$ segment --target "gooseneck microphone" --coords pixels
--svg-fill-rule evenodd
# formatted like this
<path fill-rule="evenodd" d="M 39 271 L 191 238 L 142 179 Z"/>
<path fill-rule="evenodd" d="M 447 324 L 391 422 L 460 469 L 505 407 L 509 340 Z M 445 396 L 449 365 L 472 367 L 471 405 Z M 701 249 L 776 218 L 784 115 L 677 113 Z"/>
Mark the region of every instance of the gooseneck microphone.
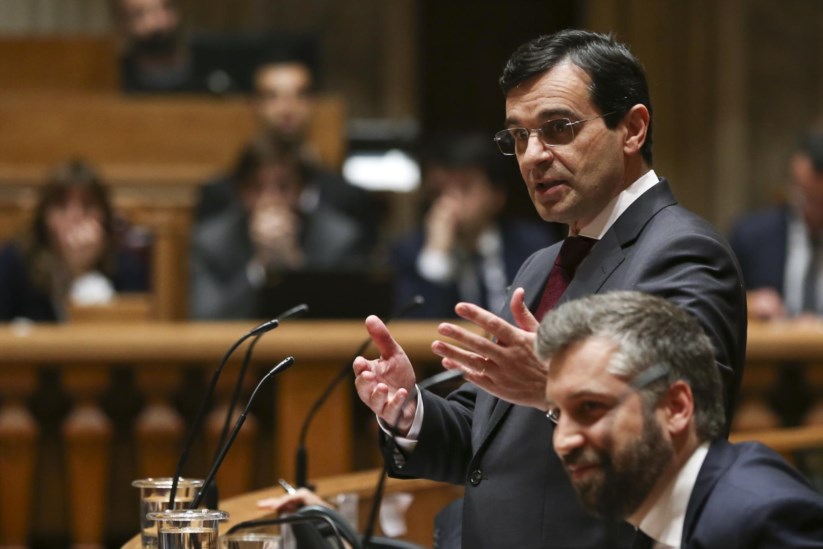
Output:
<path fill-rule="evenodd" d="M 239 400 L 248 366 L 255 347 L 260 338 L 265 332 L 260 332 L 254 338 L 247 347 L 243 362 L 240 368 L 221 432 L 215 451 L 214 459 L 216 459 L 220 449 L 224 444 L 229 431 L 234 410 Z M 305 303 L 294 306 L 276 317 L 276 319 L 280 324 L 285 320 L 302 316 L 308 312 L 309 308 Z"/>
<path fill-rule="evenodd" d="M 244 422 L 251 405 L 258 391 L 267 380 L 291 367 L 295 361 L 293 357 L 289 356 L 280 362 L 265 375 L 258 383 L 252 392 L 245 407 L 236 422 L 227 440 L 217 454 L 211 469 L 204 480 L 203 488 L 194 499 L 190 505 L 190 509 L 196 509 L 200 504 L 203 497 L 206 493 L 205 487 L 209 486 L 214 479 L 227 453 L 237 436 Z"/>
<path fill-rule="evenodd" d="M 412 399 L 417 399 L 419 391 L 462 377 L 463 372 L 459 369 L 442 371 L 416 384 L 414 390 L 409 393 L 399 408 L 395 421 L 386 427 L 390 434 L 390 444 L 393 449 L 396 445 L 396 428 L 402 417 L 403 410 Z M 362 546 L 367 549 L 372 539 L 383 497 L 388 468 L 384 462 L 374 493 L 362 540 Z"/>
<path fill-rule="evenodd" d="M 296 454 L 295 476 L 297 487 L 307 487 L 307 453 L 306 442 L 308 430 L 313 419 L 319 410 L 329 397 L 338 384 L 352 371 L 352 363 L 354 359 L 363 354 L 372 340 L 367 336 L 349 360 L 343 364 L 341 368 L 311 407 L 301 427 Z M 392 319 L 401 317 L 426 302 L 422 296 L 417 295 L 409 302 L 392 314 L 386 321 L 387 325 Z"/>
<path fill-rule="evenodd" d="M 195 437 L 199 430 L 205 415 L 208 404 L 215 390 L 216 385 L 223 368 L 231 355 L 248 338 L 261 335 L 276 328 L 280 321 L 276 318 L 262 323 L 239 338 L 228 350 L 215 370 L 208 386 L 201 400 L 200 405 L 189 431 L 172 479 L 170 494 L 169 508 L 174 508 L 178 480 L 187 461 Z M 201 491 L 205 493 L 205 485 Z"/>

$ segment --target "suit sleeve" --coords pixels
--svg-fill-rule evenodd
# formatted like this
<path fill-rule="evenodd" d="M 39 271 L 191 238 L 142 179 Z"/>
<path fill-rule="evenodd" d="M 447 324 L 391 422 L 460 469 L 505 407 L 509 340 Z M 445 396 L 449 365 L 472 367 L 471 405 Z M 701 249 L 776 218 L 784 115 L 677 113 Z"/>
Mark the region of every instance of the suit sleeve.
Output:
<path fill-rule="evenodd" d="M 713 230 L 702 230 L 699 226 L 684 230 L 682 225 L 663 218 L 657 227 L 671 227 L 664 234 L 647 231 L 640 237 L 651 236 L 643 249 L 644 260 L 629 260 L 629 269 L 637 271 L 629 277 L 637 283 L 631 289 L 656 294 L 677 304 L 695 316 L 714 344 L 716 361 L 723 379 L 727 420 L 729 426 L 744 367 L 747 320 L 745 294 L 739 269 L 729 246 Z"/>

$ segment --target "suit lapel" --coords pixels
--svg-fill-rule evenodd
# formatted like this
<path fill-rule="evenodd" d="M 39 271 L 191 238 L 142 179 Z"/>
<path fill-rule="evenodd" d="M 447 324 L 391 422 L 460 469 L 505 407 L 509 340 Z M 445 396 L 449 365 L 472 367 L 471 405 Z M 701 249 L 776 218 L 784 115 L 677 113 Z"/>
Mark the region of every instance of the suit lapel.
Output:
<path fill-rule="evenodd" d="M 650 189 L 635 201 L 615 222 L 599 242 L 594 245 L 589 254 L 579 266 L 572 281 L 560 299 L 560 303 L 599 292 L 608 279 L 626 259 L 626 248 L 632 245 L 651 218 L 663 208 L 677 203 L 669 188 L 667 181 L 663 177 L 659 183 Z M 519 284 L 526 290 L 528 308 L 534 312 L 541 297 L 550 270 L 559 251 L 561 243 L 557 243 L 534 259 L 535 264 L 524 270 L 523 277 Z M 481 446 L 486 444 L 490 436 L 512 407 L 512 404 L 495 398 L 490 407 L 490 417 L 482 436 Z M 506 307 L 502 317 L 512 323 L 511 314 Z"/>
<path fill-rule="evenodd" d="M 724 438 L 712 442 L 698 475 L 688 503 L 684 520 L 682 539 L 682 547 L 688 547 L 703 508 L 714 487 L 733 462 L 735 458 L 734 454 L 729 451 L 732 447 Z"/>
<path fill-rule="evenodd" d="M 518 285 L 524 288 L 526 297 L 526 305 L 532 312 L 536 309 L 542 295 L 551 267 L 554 263 L 562 242 L 551 246 L 538 256 L 534 258 L 535 265 L 525 271 Z M 479 448 L 484 445 L 499 424 L 511 409 L 513 404 L 494 397 L 494 401 L 490 405 L 489 419 L 481 438 Z M 509 322 L 513 322 L 510 311 L 507 306 L 503 312 L 502 317 Z"/>

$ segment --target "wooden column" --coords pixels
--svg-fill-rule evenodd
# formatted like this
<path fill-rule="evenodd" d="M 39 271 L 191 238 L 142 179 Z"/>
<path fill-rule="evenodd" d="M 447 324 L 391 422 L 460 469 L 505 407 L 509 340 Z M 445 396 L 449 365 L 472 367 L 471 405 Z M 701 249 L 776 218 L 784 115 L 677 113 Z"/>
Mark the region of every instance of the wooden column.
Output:
<path fill-rule="evenodd" d="M 63 371 L 63 385 L 75 404 L 63 425 L 63 434 L 66 446 L 67 472 L 69 499 L 69 511 L 71 535 L 74 546 L 93 547 L 102 547 L 106 514 L 108 480 L 109 476 L 112 430 L 111 422 L 100 407 L 97 400 L 106 387 L 108 380 L 108 366 L 73 366 Z"/>
<path fill-rule="evenodd" d="M 135 423 L 135 431 L 137 442 L 137 471 L 140 478 L 173 476 L 179 454 L 184 430 L 183 418 L 171 403 L 171 398 L 181 381 L 181 368 L 166 364 L 148 364 L 140 367 L 135 373 L 137 386 L 146 399 L 146 404 L 137 417 Z"/>
<path fill-rule="evenodd" d="M 29 544 L 29 533 L 31 522 L 34 465 L 37 457 L 37 438 L 40 428 L 26 406 L 25 400 L 35 389 L 37 382 L 37 373 L 35 369 L 21 368 L 0 369 L 0 395 L 2 399 L 0 410 L 0 546 L 25 546 Z"/>
<path fill-rule="evenodd" d="M 341 365 L 334 361 L 316 362 L 307 362 L 298 360 L 293 372 L 287 372 L 278 379 L 277 391 L 275 395 L 276 417 L 275 435 L 276 439 L 275 453 L 276 457 L 275 471 L 277 476 L 294 479 L 295 475 L 294 462 L 301 426 L 311 407 L 329 382 L 339 371 Z M 307 436 L 308 466 L 309 479 L 349 472 L 352 468 L 352 441 L 351 429 L 353 380 L 349 377 L 341 382 L 314 418 Z"/>

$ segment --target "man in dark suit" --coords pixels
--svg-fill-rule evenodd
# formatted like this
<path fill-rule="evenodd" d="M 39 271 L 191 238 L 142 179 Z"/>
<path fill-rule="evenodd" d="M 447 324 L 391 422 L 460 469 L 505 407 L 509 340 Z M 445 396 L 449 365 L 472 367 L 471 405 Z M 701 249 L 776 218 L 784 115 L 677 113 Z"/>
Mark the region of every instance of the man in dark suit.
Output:
<path fill-rule="evenodd" d="M 420 294 L 426 301 L 406 316 L 419 318 L 447 318 L 455 316 L 454 307 L 460 301 L 472 302 L 491 310 L 500 310 L 505 304 L 506 290 L 525 259 L 537 250 L 563 239 L 562 226 L 505 215 L 511 171 L 507 162 L 487 135 L 474 132 L 449 132 L 425 137 L 418 153 L 422 174 L 421 193 L 424 213 L 421 226 L 398 239 L 391 247 L 390 262 L 395 274 L 394 303 L 398 308 Z"/>
<path fill-rule="evenodd" d="M 819 259 L 823 245 L 823 130 L 813 130 L 802 136 L 789 160 L 789 199 L 786 204 L 751 213 L 740 219 L 732 229 L 729 241 L 739 260 L 746 286 L 750 315 L 764 321 L 800 315 L 820 315 L 823 311 L 823 291 L 818 290 L 823 283 L 823 271 Z"/>
<path fill-rule="evenodd" d="M 638 542 L 645 541 L 648 547 L 719 548 L 823 547 L 823 498 L 801 474 L 770 449 L 756 442 L 729 444 L 722 435 L 725 424 L 720 375 L 714 363 L 712 344 L 694 317 L 670 302 L 650 294 L 623 291 L 590 296 L 566 303 L 548 313 L 537 330 L 536 353 L 547 365 L 546 401 L 547 415 L 554 424 L 553 445 L 585 509 L 599 516 L 626 520 L 640 530 Z"/>
<path fill-rule="evenodd" d="M 307 176 L 305 165 L 293 149 L 277 145 L 268 139 L 259 139 L 249 144 L 239 157 L 233 176 L 237 198 L 224 211 L 196 224 L 192 232 L 190 271 L 190 312 L 193 319 L 239 319 L 265 316 L 261 301 L 266 287 L 271 288 L 290 272 L 321 271 L 332 272 L 343 269 L 364 269 L 370 250 L 367 237 L 354 222 L 333 209 L 322 205 L 308 211 L 301 209 L 301 196 Z M 294 295 L 295 302 L 306 297 Z"/>
<path fill-rule="evenodd" d="M 532 201 L 543 220 L 568 224 L 570 236 L 584 236 L 538 251 L 525 262 L 511 286 L 510 307 L 499 316 L 469 303 L 457 304 L 456 312 L 494 338 L 489 339 L 456 324 L 441 323 L 438 333 L 457 342 L 435 341 L 432 346 L 445 368 L 459 370 L 469 382 L 445 399 L 424 391 L 404 406 L 416 383 L 412 364 L 378 317 L 368 317 L 366 327 L 382 356 L 374 361 L 359 357 L 354 362 L 358 395 L 384 423 L 396 424 L 396 447 L 384 436 L 387 464 L 395 476 L 431 478 L 466 485 L 462 525 L 464 547 L 623 547 L 631 543 L 632 531 L 622 523 L 596 519 L 582 509 L 545 433 L 545 366 L 534 354 L 535 331 L 545 309 L 551 308 L 568 280 L 560 301 L 617 289 L 639 289 L 665 297 L 688 311 L 700 321 L 714 343 L 716 364 L 724 382 L 725 405 L 730 418 L 743 369 L 746 331 L 745 299 L 738 267 L 726 242 L 708 223 L 678 205 L 666 181 L 651 170 L 651 106 L 644 70 L 626 47 L 598 33 L 572 30 L 534 39 L 520 47 L 508 62 L 500 82 L 506 96 L 506 128 L 496 138 L 503 154 L 515 155 Z M 570 263 L 571 250 L 577 250 L 578 268 Z"/>
<path fill-rule="evenodd" d="M 292 148 L 302 157 L 306 178 L 301 199 L 304 209 L 331 208 L 360 226 L 369 239 L 372 246 L 376 244 L 378 217 L 376 213 L 375 201 L 369 192 L 351 184 L 338 173 L 328 170 L 321 165 L 317 152 L 308 138 L 309 126 L 315 110 L 316 93 L 314 72 L 306 54 L 296 53 L 287 48 L 281 51 L 276 49 L 269 51 L 254 72 L 253 79 L 254 91 L 251 104 L 258 127 L 258 139 L 270 139 L 275 146 Z M 223 211 L 236 201 L 232 174 L 222 174 L 199 187 L 194 214 L 197 223 Z"/>

